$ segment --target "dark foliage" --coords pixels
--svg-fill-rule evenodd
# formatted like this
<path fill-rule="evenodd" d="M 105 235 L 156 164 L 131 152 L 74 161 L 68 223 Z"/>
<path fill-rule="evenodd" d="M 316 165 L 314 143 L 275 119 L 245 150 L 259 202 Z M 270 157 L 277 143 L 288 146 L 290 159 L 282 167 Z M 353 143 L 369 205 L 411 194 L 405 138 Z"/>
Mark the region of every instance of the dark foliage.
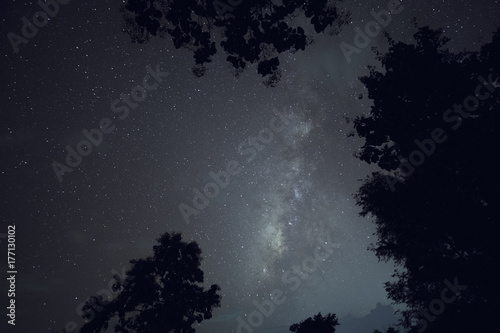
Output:
<path fill-rule="evenodd" d="M 178 333 L 195 332 L 191 325 L 212 317 L 212 310 L 220 305 L 220 297 L 217 293 L 220 289 L 217 285 L 213 285 L 207 290 L 199 286 L 204 280 L 203 271 L 199 268 L 201 263 L 201 250 L 196 242 L 185 243 L 181 239 L 181 235 L 177 233 L 165 233 L 158 239 L 159 245 L 153 246 L 153 255 L 145 259 L 131 260 L 132 267 L 127 273 L 125 281 L 116 279 L 115 290 L 121 290 L 117 297 L 110 301 L 104 300 L 100 297 L 92 297 L 86 302 L 84 319 L 88 321 L 81 329 L 82 333 L 97 333 L 107 328 L 111 321 L 118 321 L 114 328 L 115 332 L 130 333 L 162 333 L 173 332 Z M 91 309 L 95 311 L 85 311 Z"/>
<path fill-rule="evenodd" d="M 374 216 L 377 229 L 378 242 L 370 247 L 381 260 L 393 260 L 402 267 L 394 273 L 395 281 L 386 283 L 386 289 L 390 298 L 396 302 L 406 304 L 409 309 L 403 312 L 407 328 L 418 318 L 421 326 L 412 329 L 430 332 L 496 332 L 495 316 L 499 309 L 499 294 L 496 284 L 500 277 L 500 248 L 497 244 L 498 208 L 500 204 L 498 173 L 500 130 L 500 97 L 496 79 L 500 77 L 500 30 L 495 33 L 492 42 L 483 46 L 479 52 L 463 52 L 456 54 L 444 48 L 448 40 L 442 36 L 441 31 L 422 27 L 414 36 L 415 44 L 396 42 L 389 37 L 390 49 L 386 54 L 376 53 L 385 70 L 370 69 L 369 75 L 361 78 L 374 104 L 369 115 L 357 117 L 354 121 L 355 132 L 366 141 L 356 156 L 367 163 L 376 163 L 383 171 L 374 173 L 365 180 L 356 196 L 357 202 L 362 208 L 361 216 Z M 444 280 L 468 287 L 454 294 Z M 475 111 L 469 103 L 479 96 L 483 97 Z M 453 301 L 443 302 L 443 295 Z M 422 311 L 431 314 L 426 320 Z M 485 79 L 487 84 L 476 90 Z M 445 310 L 438 308 L 442 302 Z"/>
<path fill-rule="evenodd" d="M 298 333 L 335 333 L 335 326 L 338 326 L 339 324 L 335 314 L 331 314 L 329 313 L 324 317 L 319 313 L 312 318 L 310 317 L 303 321 L 297 324 L 297 323 L 290 326 L 290 331 Z"/>
<path fill-rule="evenodd" d="M 227 55 L 226 59 L 233 67 L 237 76 L 249 64 L 258 64 L 258 73 L 267 78 L 265 84 L 272 87 L 280 81 L 279 54 L 287 51 L 294 52 L 302 50 L 313 41 L 312 35 L 307 35 L 302 25 L 311 25 L 316 33 L 321 33 L 331 26 L 330 34 L 337 34 L 343 25 L 348 22 L 349 14 L 338 9 L 331 0 L 284 1 L 250 0 L 223 1 L 219 0 L 127 0 L 122 6 L 125 23 L 124 31 L 129 34 L 135 43 L 144 43 L 152 37 L 171 37 L 176 48 L 185 48 L 192 52 L 196 65 L 191 69 L 196 76 L 203 76 L 206 72 L 205 64 L 210 63 L 219 48 Z M 301 12 L 306 16 L 299 22 Z"/>

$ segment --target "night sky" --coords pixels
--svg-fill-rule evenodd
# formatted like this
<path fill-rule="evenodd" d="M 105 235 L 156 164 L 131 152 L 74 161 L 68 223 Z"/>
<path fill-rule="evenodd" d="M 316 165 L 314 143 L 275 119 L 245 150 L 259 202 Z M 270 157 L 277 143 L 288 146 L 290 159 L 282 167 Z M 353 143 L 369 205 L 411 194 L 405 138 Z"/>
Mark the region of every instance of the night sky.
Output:
<path fill-rule="evenodd" d="M 0 10 L 2 40 L 0 137 L 1 157 L 1 250 L 5 258 L 7 225 L 16 225 L 16 327 L 8 326 L 9 332 L 46 332 L 63 328 L 70 322 L 83 323 L 75 310 L 86 298 L 107 287 L 114 273 L 130 268 L 129 259 L 148 257 L 157 237 L 168 230 L 181 232 L 185 241 L 195 240 L 202 249 L 206 285 L 217 284 L 221 287 L 222 306 L 214 311 L 214 317 L 196 328 L 198 332 L 236 332 L 239 317 L 248 320 L 248 315 L 277 288 L 285 293 L 286 298 L 255 332 L 286 332 L 289 326 L 321 311 L 335 313 L 340 319 L 339 333 L 351 333 L 341 326 L 345 315 L 365 316 L 379 303 L 390 304 L 383 287 L 395 266 L 380 261 L 366 248 L 374 241 L 375 226 L 369 218 L 361 218 L 353 197 L 365 176 L 376 169 L 352 156 L 364 142 L 355 137 L 346 137 L 353 127 L 344 118 L 369 113 L 370 99 L 357 97 L 366 91 L 357 78 L 368 73 L 366 66 L 377 64 L 370 47 L 377 46 L 384 50 L 388 44 L 380 34 L 348 64 L 339 46 L 342 42 L 353 44 L 354 29 L 374 20 L 369 11 L 387 8 L 387 1 L 346 1 L 344 6 L 353 13 L 351 21 L 338 36 L 318 35 L 314 44 L 296 54 L 281 54 L 282 81 L 274 88 L 265 87 L 254 65 L 236 79 L 222 52 L 218 52 L 204 77 L 196 78 L 189 69 L 194 64 L 191 52 L 175 49 L 170 40 L 155 38 L 143 45 L 132 44 L 128 35 L 121 32 L 123 20 L 118 1 L 73 1 L 61 6 L 52 19 L 15 52 L 6 35 L 11 32 L 21 35 L 22 16 L 30 18 L 41 9 L 37 2 L 1 1 Z M 490 39 L 499 22 L 500 4 L 496 1 L 425 1 L 402 1 L 403 8 L 385 29 L 394 39 L 409 42 L 416 30 L 411 19 L 416 16 L 418 24 L 443 29 L 453 50 L 476 50 Z M 112 128 L 82 161 L 59 179 L 53 168 L 54 162 L 65 164 L 67 146 L 76 148 L 86 132 L 98 127 L 102 121 Z M 197 190 L 202 190 L 218 173 L 223 184 L 195 215 L 183 216 L 179 207 L 191 207 Z M 127 95 L 149 75 L 147 83 L 153 86 L 139 102 L 120 102 L 121 94 Z M 320 261 L 311 259 L 320 244 L 328 255 Z M 5 310 L 7 285 L 4 278 L 1 307 Z M 229 169 L 234 171 L 227 180 L 222 175 Z M 7 327 L 3 312 L 1 327 Z"/>

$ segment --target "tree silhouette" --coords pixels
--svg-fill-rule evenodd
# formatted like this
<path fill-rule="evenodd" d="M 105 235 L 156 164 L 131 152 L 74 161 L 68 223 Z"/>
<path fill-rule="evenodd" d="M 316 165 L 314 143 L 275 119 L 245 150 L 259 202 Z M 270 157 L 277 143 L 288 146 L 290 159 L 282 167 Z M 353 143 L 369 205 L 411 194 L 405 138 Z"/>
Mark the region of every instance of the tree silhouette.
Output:
<path fill-rule="evenodd" d="M 195 332 L 192 326 L 195 322 L 199 323 L 203 320 L 211 318 L 213 309 L 220 306 L 219 286 L 214 284 L 207 290 L 197 285 L 204 282 L 203 272 L 200 268 L 201 259 L 201 250 L 196 242 L 187 243 L 181 240 L 181 233 L 166 233 L 156 240 L 160 244 L 153 246 L 153 255 L 145 259 L 131 260 L 132 267 L 127 273 L 128 279 L 115 279 L 114 290 L 122 290 L 114 300 L 106 300 L 99 296 L 90 297 L 84 308 L 84 318 L 87 322 L 79 331 L 83 333 L 91 332 L 96 333 L 108 328 L 110 321 L 117 322 L 114 328 L 115 332 L 154 333 L 174 332 L 178 333 Z M 96 311 L 87 311 L 91 309 Z"/>
<path fill-rule="evenodd" d="M 399 333 L 399 330 L 395 329 L 395 328 L 390 326 L 390 327 L 387 328 L 385 333 L 395 333 Z M 374 330 L 373 333 L 384 333 L 384 332 L 378 330 Z"/>
<path fill-rule="evenodd" d="M 338 326 L 339 324 L 335 314 L 328 313 L 324 318 L 320 312 L 312 318 L 310 317 L 300 323 L 296 323 L 290 326 L 290 331 L 298 333 L 335 333 L 335 326 Z"/>
<path fill-rule="evenodd" d="M 383 171 L 373 173 L 365 179 L 356 196 L 357 204 L 362 207 L 361 216 L 374 216 L 378 241 L 371 248 L 381 260 L 393 260 L 401 267 L 394 272 L 395 281 L 386 283 L 386 289 L 390 298 L 396 302 L 406 304 L 403 323 L 407 327 L 413 327 L 417 318 L 421 321 L 412 330 L 431 332 L 492 332 L 500 298 L 495 286 L 500 276 L 499 258 L 500 248 L 497 244 L 498 209 L 500 202 L 497 165 L 500 160 L 500 151 L 496 145 L 500 140 L 499 80 L 500 72 L 500 30 L 494 34 L 492 42 L 483 46 L 479 52 L 466 52 L 454 53 L 444 48 L 449 40 L 442 36 L 442 31 L 422 27 L 414 36 L 415 44 L 397 43 L 388 36 L 390 48 L 386 54 L 376 53 L 384 68 L 381 72 L 371 66 L 369 75 L 360 78 L 373 102 L 370 114 L 354 118 L 354 130 L 365 142 L 356 156 L 365 162 L 377 164 Z"/>
<path fill-rule="evenodd" d="M 279 69 L 279 54 L 286 51 L 295 52 L 303 49 L 313 42 L 312 34 L 306 34 L 307 24 L 313 26 L 316 33 L 325 32 L 326 28 L 331 27 L 330 34 L 337 34 L 350 17 L 349 13 L 337 9 L 333 0 L 278 1 L 260 0 L 247 1 L 239 0 L 229 0 L 225 2 L 218 0 L 127 0 L 121 7 L 125 22 L 123 30 L 129 35 L 134 43 L 144 43 L 154 36 L 165 37 L 170 36 L 176 48 L 184 48 L 192 52 L 196 65 L 191 69 L 198 78 L 206 73 L 205 64 L 211 62 L 212 56 L 216 54 L 218 48 L 216 41 L 220 41 L 219 45 L 227 55 L 226 60 L 234 67 L 236 77 L 250 64 L 258 64 L 257 72 L 266 78 L 265 85 L 274 86 L 280 79 L 281 73 Z M 301 18 L 300 13 L 303 13 L 309 22 Z"/>

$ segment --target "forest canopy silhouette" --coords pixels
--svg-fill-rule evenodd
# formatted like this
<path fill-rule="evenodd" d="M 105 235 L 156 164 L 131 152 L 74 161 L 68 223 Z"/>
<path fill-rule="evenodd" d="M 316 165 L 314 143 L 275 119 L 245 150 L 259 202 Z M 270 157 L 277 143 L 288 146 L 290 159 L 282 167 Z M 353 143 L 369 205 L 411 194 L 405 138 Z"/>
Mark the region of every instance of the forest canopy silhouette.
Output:
<path fill-rule="evenodd" d="M 249 64 L 257 64 L 257 72 L 266 78 L 265 85 L 274 86 L 279 82 L 281 76 L 279 54 L 288 51 L 292 53 L 304 49 L 314 41 L 314 33 L 323 33 L 338 34 L 343 26 L 349 22 L 350 14 L 340 9 L 336 5 L 339 1 L 322 0 L 290 1 L 283 2 L 262 0 L 250 1 L 232 1 L 228 3 L 217 0 L 174 0 L 170 1 L 150 0 L 127 0 L 121 7 L 124 18 L 124 30 L 134 43 L 144 43 L 154 37 L 166 38 L 171 37 L 176 48 L 183 48 L 192 52 L 195 64 L 191 71 L 198 77 L 205 75 L 207 68 L 205 64 L 210 63 L 219 49 L 227 55 L 226 59 L 232 66 L 237 77 Z M 315 30 L 309 33 L 311 27 Z"/>
<path fill-rule="evenodd" d="M 393 273 L 397 281 L 385 283 L 388 295 L 394 302 L 406 305 L 403 323 L 405 327 L 420 332 L 497 332 L 496 315 L 499 309 L 499 294 L 496 287 L 500 274 L 497 234 L 500 199 L 498 188 L 498 165 L 500 153 L 496 146 L 500 140 L 499 124 L 500 52 L 500 29 L 496 31 L 491 42 L 482 46 L 480 51 L 452 53 L 446 46 L 449 39 L 443 36 L 442 30 L 420 27 L 414 37 L 415 43 L 409 44 L 395 41 L 387 36 L 390 46 L 389 51 L 384 54 L 377 52 L 383 71 L 370 66 L 370 74 L 360 78 L 368 90 L 368 97 L 374 101 L 369 114 L 356 117 L 353 121 L 355 132 L 365 142 L 356 156 L 364 162 L 376 164 L 383 171 L 375 172 L 366 178 L 356 196 L 357 204 L 362 207 L 361 215 L 375 218 L 377 242 L 371 248 L 381 260 L 393 260 L 402 268 Z"/>
<path fill-rule="evenodd" d="M 298 323 L 293 324 L 289 328 L 291 332 L 300 333 L 310 333 L 314 332 L 323 333 L 335 333 L 335 327 L 339 325 L 338 319 L 335 314 L 328 313 L 326 316 L 322 316 L 320 312 L 313 317 L 310 317 Z"/>
<path fill-rule="evenodd" d="M 108 328 L 112 321 L 116 323 L 113 329 L 117 332 L 151 333 L 160 332 L 196 332 L 192 325 L 211 318 L 213 309 L 220 306 L 221 297 L 218 293 L 220 287 L 214 284 L 207 290 L 198 285 L 204 282 L 204 274 L 200 267 L 202 258 L 201 250 L 195 241 L 187 243 L 183 241 L 180 233 L 164 233 L 158 240 L 158 245 L 153 246 L 153 255 L 143 259 L 131 260 L 132 267 L 127 273 L 127 278 L 120 280 L 116 279 L 115 290 L 120 290 L 118 296 L 111 301 L 103 299 L 102 296 L 93 296 L 86 302 L 84 318 L 88 322 L 80 328 L 82 333 L 97 333 Z"/>

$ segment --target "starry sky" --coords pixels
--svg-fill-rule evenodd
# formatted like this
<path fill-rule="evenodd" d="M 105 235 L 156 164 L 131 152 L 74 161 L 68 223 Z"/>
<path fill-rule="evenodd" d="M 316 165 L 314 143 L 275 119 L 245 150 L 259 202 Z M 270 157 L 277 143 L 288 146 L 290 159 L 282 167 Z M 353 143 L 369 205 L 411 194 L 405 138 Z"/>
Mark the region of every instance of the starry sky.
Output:
<path fill-rule="evenodd" d="M 370 101 L 357 95 L 367 92 L 357 78 L 367 73 L 366 65 L 377 65 L 370 47 L 388 48 L 386 40 L 379 34 L 348 63 L 339 46 L 342 42 L 353 44 L 356 26 L 362 28 L 373 19 L 369 12 L 387 8 L 387 1 L 347 1 L 342 5 L 352 13 L 351 21 L 338 36 L 318 35 L 315 43 L 302 52 L 281 54 L 282 81 L 274 88 L 266 88 L 253 66 L 236 79 L 220 51 L 213 60 L 205 77 L 197 78 L 190 72 L 193 62 L 190 52 L 175 49 L 170 40 L 154 39 L 143 45 L 132 44 L 129 37 L 121 32 L 123 19 L 119 10 L 120 1 L 72 1 L 59 7 L 59 12 L 15 53 L 7 36 L 9 32 L 20 34 L 24 16 L 31 18 L 41 7 L 34 1 L 4 1 L 0 2 L 1 52 L 0 135 L 1 223 L 0 238 L 2 251 L 6 251 L 7 225 L 16 225 L 17 303 L 16 327 L 7 327 L 13 332 L 62 330 L 69 322 L 82 323 L 76 311 L 85 298 L 107 288 L 114 273 L 129 269 L 129 259 L 147 257 L 160 233 L 180 231 L 186 241 L 195 240 L 203 251 L 202 267 L 207 285 L 216 283 L 221 286 L 222 306 L 213 312 L 214 318 L 195 327 L 198 332 L 236 332 L 241 319 L 247 322 L 256 305 L 272 298 L 273 289 L 284 292 L 284 299 L 254 332 L 286 332 L 290 325 L 315 314 L 331 312 L 340 316 L 366 316 L 379 303 L 390 304 L 383 288 L 395 266 L 379 261 L 366 247 L 375 240 L 372 220 L 361 217 L 352 196 L 361 184 L 359 180 L 375 169 L 352 157 L 363 141 L 346 135 L 353 129 L 344 119 L 370 112 Z M 418 24 L 443 29 L 452 50 L 475 50 L 490 39 L 499 22 L 500 4 L 496 1 L 424 1 L 402 1 L 403 8 L 384 29 L 395 39 L 410 43 L 416 30 L 411 19 L 416 16 Z M 67 146 L 75 148 L 85 137 L 83 132 L 98 128 L 103 119 L 114 126 L 79 164 L 58 179 L 53 167 L 54 162 L 65 163 Z M 163 73 L 146 81 L 155 87 L 129 105 L 119 99 L 129 94 L 152 72 Z M 182 214 L 180 207 L 194 207 L 193 198 L 208 185 L 211 197 L 199 203 L 196 214 Z M 114 112 L 111 104 L 129 110 Z M 351 333 L 339 326 L 339 333 Z M 222 176 L 232 169 L 229 179 Z M 3 282 L 2 296 L 8 286 Z"/>

